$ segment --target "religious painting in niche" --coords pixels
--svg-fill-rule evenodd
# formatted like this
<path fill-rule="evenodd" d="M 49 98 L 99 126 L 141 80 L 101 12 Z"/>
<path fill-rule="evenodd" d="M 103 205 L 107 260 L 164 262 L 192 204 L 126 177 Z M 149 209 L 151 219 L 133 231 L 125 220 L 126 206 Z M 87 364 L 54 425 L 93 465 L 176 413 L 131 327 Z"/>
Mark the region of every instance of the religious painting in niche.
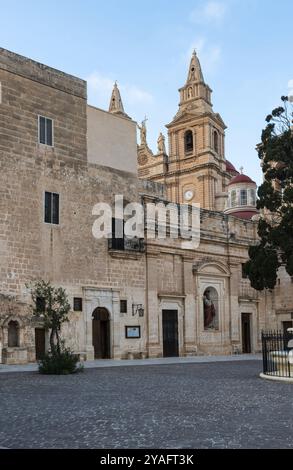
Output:
<path fill-rule="evenodd" d="M 203 297 L 204 322 L 204 329 L 207 330 L 218 329 L 218 294 L 215 288 L 209 286 L 205 291 Z"/>

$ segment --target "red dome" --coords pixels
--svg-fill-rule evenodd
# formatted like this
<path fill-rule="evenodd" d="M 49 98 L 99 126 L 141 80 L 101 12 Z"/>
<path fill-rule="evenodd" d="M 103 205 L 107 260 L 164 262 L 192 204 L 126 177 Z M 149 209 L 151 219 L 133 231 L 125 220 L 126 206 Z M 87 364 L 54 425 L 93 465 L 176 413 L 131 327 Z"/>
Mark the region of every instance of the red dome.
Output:
<path fill-rule="evenodd" d="M 252 210 L 248 211 L 240 211 L 230 212 L 229 215 L 231 215 L 231 216 L 247 220 L 251 220 L 253 216 L 257 214 L 259 212 L 256 210 Z"/>
<path fill-rule="evenodd" d="M 251 183 L 256 184 L 251 178 L 246 175 L 242 174 L 239 174 L 232 178 L 232 179 L 229 184 L 229 186 L 234 184 L 243 183 Z"/>
<path fill-rule="evenodd" d="M 230 161 L 226 160 L 226 170 L 227 172 L 239 174 L 239 173 L 234 166 Z"/>

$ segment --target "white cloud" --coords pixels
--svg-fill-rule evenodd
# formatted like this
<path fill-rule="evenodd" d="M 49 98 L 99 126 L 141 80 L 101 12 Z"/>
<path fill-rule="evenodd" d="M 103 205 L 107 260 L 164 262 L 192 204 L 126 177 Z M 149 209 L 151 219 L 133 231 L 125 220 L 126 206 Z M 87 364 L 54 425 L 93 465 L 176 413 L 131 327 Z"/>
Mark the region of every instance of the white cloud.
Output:
<path fill-rule="evenodd" d="M 214 22 L 220 23 L 226 15 L 227 7 L 225 3 L 214 0 L 204 1 L 196 8 L 191 12 L 190 17 L 191 21 L 195 23 L 216 23 Z"/>
<path fill-rule="evenodd" d="M 191 56 L 193 50 L 195 49 L 200 60 L 203 72 L 203 73 L 208 72 L 208 73 L 213 72 L 219 63 L 221 59 L 222 51 L 220 44 L 209 44 L 205 37 L 199 37 L 193 41 L 190 45 L 186 54 L 186 62 L 189 63 Z"/>
<path fill-rule="evenodd" d="M 112 79 L 101 74 L 97 71 L 96 71 L 87 76 L 89 101 L 102 108 L 106 108 L 107 110 L 110 100 L 111 94 L 115 80 Z M 148 92 L 142 89 L 135 85 L 129 84 L 118 84 L 122 96 L 122 100 L 126 110 L 128 105 L 143 105 L 151 103 L 153 100 L 153 96 Z"/>
<path fill-rule="evenodd" d="M 143 104 L 150 103 L 153 101 L 153 97 L 150 93 L 146 91 L 141 89 L 134 85 L 121 85 L 120 87 L 121 93 L 125 96 L 125 100 L 130 104 L 139 104 L 139 103 Z"/>

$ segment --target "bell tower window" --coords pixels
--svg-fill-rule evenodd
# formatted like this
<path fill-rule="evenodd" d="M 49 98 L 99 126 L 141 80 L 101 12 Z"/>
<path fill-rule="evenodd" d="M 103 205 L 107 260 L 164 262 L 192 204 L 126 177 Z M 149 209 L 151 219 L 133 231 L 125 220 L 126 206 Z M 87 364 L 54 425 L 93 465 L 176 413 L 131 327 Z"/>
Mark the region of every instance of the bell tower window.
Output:
<path fill-rule="evenodd" d="M 215 152 L 218 153 L 219 151 L 219 137 L 217 131 L 214 131 L 213 135 L 214 147 Z"/>
<path fill-rule="evenodd" d="M 184 136 L 184 143 L 185 153 L 189 153 L 193 152 L 194 147 L 193 134 L 191 130 L 187 130 Z"/>

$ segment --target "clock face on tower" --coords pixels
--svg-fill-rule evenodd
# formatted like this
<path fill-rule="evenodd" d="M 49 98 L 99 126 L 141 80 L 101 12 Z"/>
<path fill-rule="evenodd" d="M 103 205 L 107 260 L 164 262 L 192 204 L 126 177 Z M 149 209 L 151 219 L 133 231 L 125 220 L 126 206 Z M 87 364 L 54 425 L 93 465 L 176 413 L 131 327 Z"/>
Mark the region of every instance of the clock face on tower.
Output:
<path fill-rule="evenodd" d="M 188 190 L 184 192 L 184 198 L 186 201 L 190 201 L 193 197 L 194 196 L 194 192 L 192 190 Z"/>

